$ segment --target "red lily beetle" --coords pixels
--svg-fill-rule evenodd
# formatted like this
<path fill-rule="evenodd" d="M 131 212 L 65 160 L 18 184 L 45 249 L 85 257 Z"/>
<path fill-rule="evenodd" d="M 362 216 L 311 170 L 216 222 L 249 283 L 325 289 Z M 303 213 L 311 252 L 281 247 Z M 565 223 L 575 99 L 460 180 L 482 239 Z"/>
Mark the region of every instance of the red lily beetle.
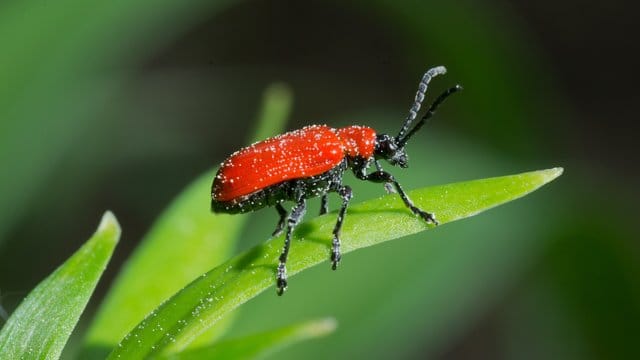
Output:
<path fill-rule="evenodd" d="M 353 190 L 343 183 L 343 175 L 349 167 L 358 179 L 393 186 L 411 212 L 429 223 L 438 224 L 433 214 L 416 207 L 393 176 L 382 169 L 379 160 L 384 159 L 392 165 L 404 168 L 408 167 L 405 146 L 409 140 L 435 112 L 439 105 L 449 96 L 462 88 L 458 85 L 447 90 L 438 97 L 415 126 L 410 128 L 419 111 L 429 83 L 435 76 L 447 73 L 445 67 L 439 66 L 427 71 L 421 79 L 415 99 L 403 126 L 397 136 L 379 134 L 372 128 L 356 125 L 337 129 L 322 125 L 312 125 L 255 143 L 234 153 L 222 163 L 214 179 L 212 187 L 212 212 L 234 214 L 254 211 L 267 206 L 275 206 L 280 218 L 273 235 L 278 236 L 286 226 L 286 235 L 276 274 L 277 292 L 280 296 L 287 288 L 286 264 L 292 233 L 303 217 L 306 210 L 306 199 L 321 196 L 321 215 L 328 212 L 328 193 L 335 192 L 341 197 L 342 203 L 334 229 L 330 259 L 335 270 L 341 258 L 340 247 L 340 231 Z M 289 215 L 282 205 L 283 201 L 293 201 L 294 205 Z M 375 165 L 376 171 L 366 173 L 371 165 Z"/>

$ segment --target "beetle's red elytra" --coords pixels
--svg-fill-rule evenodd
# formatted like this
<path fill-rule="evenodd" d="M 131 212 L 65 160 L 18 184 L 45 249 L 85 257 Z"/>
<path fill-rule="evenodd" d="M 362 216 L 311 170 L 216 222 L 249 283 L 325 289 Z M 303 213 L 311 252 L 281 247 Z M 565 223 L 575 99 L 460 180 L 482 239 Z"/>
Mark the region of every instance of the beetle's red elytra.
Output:
<path fill-rule="evenodd" d="M 219 213 L 241 213 L 255 211 L 267 206 L 275 207 L 279 215 L 279 220 L 273 235 L 277 236 L 286 228 L 284 245 L 280 256 L 276 276 L 277 294 L 281 296 L 287 287 L 286 263 L 293 231 L 302 219 L 306 211 L 306 199 L 321 196 L 321 215 L 328 212 L 328 193 L 335 192 L 341 197 L 342 201 L 334 231 L 330 257 L 334 271 L 341 259 L 340 246 L 340 231 L 353 190 L 342 182 L 344 173 L 349 168 L 358 179 L 393 186 L 411 212 L 429 222 L 438 225 L 434 215 L 415 206 L 393 175 L 383 170 L 379 160 L 385 160 L 392 165 L 406 168 L 408 162 L 405 146 L 409 140 L 435 112 L 439 105 L 450 95 L 463 88 L 457 85 L 443 92 L 432 104 L 420 120 L 411 128 L 423 102 L 428 85 L 433 77 L 446 73 L 446 69 L 441 65 L 427 71 L 423 76 L 408 116 L 397 136 L 377 133 L 374 129 L 364 126 L 352 126 L 336 129 L 323 125 L 312 125 L 255 143 L 234 153 L 222 163 L 214 179 L 212 187 L 212 211 Z M 281 204 L 291 200 L 294 204 L 289 214 Z M 368 173 L 372 164 L 376 170 Z"/>
<path fill-rule="evenodd" d="M 345 155 L 354 157 L 360 155 L 371 157 L 374 151 L 376 134 L 373 129 L 361 126 L 350 126 L 338 130 L 321 125 L 312 125 L 256 143 L 233 154 L 222 164 L 216 178 L 213 189 L 213 198 L 221 202 L 236 201 L 259 190 L 282 182 L 316 175 L 324 173 L 339 165 L 344 159 Z"/>

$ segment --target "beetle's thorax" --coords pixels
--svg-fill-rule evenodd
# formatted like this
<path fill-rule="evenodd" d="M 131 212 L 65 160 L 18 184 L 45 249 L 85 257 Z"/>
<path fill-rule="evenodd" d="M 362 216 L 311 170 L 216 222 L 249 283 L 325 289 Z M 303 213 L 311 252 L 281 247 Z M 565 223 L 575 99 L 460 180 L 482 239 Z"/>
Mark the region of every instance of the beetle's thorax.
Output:
<path fill-rule="evenodd" d="M 369 127 L 361 126 L 348 126 L 336 130 L 336 134 L 343 144 L 345 155 L 350 158 L 361 157 L 367 159 L 373 157 L 374 155 L 376 139 L 376 134 L 375 130 Z"/>

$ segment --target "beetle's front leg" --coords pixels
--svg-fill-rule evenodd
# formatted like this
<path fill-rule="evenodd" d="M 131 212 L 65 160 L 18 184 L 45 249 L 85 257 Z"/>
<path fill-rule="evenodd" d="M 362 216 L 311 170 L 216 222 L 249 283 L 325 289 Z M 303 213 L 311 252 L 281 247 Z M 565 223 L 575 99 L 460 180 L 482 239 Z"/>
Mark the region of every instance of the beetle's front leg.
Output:
<path fill-rule="evenodd" d="M 356 173 L 356 177 L 362 180 L 371 181 L 377 183 L 392 183 L 407 207 L 416 215 L 420 216 L 428 223 L 439 224 L 435 217 L 435 214 L 427 212 L 415 206 L 412 201 L 404 191 L 401 186 L 393 176 L 393 175 L 385 171 L 376 171 L 370 174 L 366 174 L 363 172 Z"/>
<path fill-rule="evenodd" d="M 392 193 L 396 193 L 392 183 L 390 182 L 385 182 L 384 185 L 385 190 L 388 194 Z M 378 160 L 376 159 L 374 159 L 374 163 L 377 171 L 379 172 L 383 172 L 383 170 Z M 366 172 L 365 175 L 366 177 Z"/>

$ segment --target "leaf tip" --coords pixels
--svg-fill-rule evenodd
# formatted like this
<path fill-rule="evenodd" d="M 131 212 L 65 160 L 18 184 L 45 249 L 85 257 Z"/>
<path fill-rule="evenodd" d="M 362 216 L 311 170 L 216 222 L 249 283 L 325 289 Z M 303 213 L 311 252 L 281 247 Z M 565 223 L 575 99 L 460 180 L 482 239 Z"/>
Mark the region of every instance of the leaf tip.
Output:
<path fill-rule="evenodd" d="M 99 225 L 96 232 L 98 233 L 107 232 L 114 232 L 115 234 L 114 238 L 116 242 L 119 237 L 121 232 L 121 228 L 119 223 L 113 212 L 107 210 L 102 217 Z"/>
<path fill-rule="evenodd" d="M 565 168 L 561 167 L 555 167 L 545 170 L 543 170 L 545 177 L 545 183 L 552 181 L 563 174 Z"/>

